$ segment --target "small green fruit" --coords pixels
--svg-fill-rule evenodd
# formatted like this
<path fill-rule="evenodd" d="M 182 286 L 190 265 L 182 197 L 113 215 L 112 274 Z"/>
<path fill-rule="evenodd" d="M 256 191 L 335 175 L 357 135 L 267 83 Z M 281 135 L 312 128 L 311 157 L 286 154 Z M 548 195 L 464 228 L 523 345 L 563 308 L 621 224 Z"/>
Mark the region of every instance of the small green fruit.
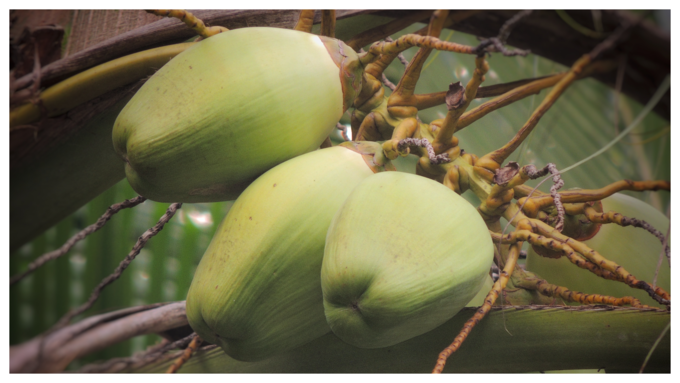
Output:
<path fill-rule="evenodd" d="M 630 226 L 624 227 L 613 223 L 602 225 L 595 236 L 583 242 L 607 259 L 619 264 L 638 279 L 652 284 L 662 246 L 658 238 L 643 229 Z M 527 269 L 533 272 L 550 283 L 566 287 L 571 290 L 591 294 L 599 294 L 617 297 L 630 296 L 640 299 L 641 303 L 654 306 L 660 306 L 645 291 L 632 288 L 621 282 L 606 280 L 574 265 L 566 258 L 553 259 L 542 257 L 530 249 L 527 258 Z M 629 217 L 645 220 L 666 236 L 669 224 L 669 219 L 653 207 L 633 197 L 617 193 L 601 201 L 604 212 L 615 211 Z M 670 292 L 670 267 L 664 258 L 657 282 L 657 285 Z"/>
<path fill-rule="evenodd" d="M 178 55 L 149 79 L 120 113 L 113 128 L 113 146 L 126 163 L 126 175 L 132 187 L 140 194 L 150 199 L 165 202 L 210 202 L 234 199 L 258 176 L 270 168 L 293 157 L 316 149 L 335 127 L 340 117 L 353 100 L 360 83 L 362 69 L 355 52 L 341 41 L 296 31 L 274 28 L 246 28 L 227 32 L 207 38 Z"/>
<path fill-rule="evenodd" d="M 435 181 L 407 173 L 387 172 L 370 176 L 354 190 L 334 218 L 328 232 L 321 274 L 325 314 L 331 328 L 336 335 L 348 343 L 363 348 L 375 348 L 393 345 L 429 331 L 452 317 L 474 297 L 487 279 L 493 256 L 492 241 L 485 223 L 474 208 L 460 196 Z"/>
<path fill-rule="evenodd" d="M 343 147 L 332 147 L 299 156 L 275 167 L 264 174 L 249 186 L 235 202 L 214 236 L 197 269 L 187 297 L 187 314 L 190 326 L 204 339 L 218 345 L 233 358 L 245 361 L 259 360 L 304 344 L 330 331 L 325 319 L 319 275 L 323 256 L 326 233 L 334 214 L 354 187 L 374 172 L 360 153 Z"/>

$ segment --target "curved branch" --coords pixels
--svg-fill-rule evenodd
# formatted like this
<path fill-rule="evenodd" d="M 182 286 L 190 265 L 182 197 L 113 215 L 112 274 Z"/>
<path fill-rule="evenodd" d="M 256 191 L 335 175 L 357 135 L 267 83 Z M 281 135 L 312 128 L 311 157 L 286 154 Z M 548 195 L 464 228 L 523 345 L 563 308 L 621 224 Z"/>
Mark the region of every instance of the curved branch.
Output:
<path fill-rule="evenodd" d="M 56 372 L 63 371 L 73 360 L 136 336 L 161 332 L 188 324 L 185 307 L 185 301 L 173 303 L 134 307 L 105 314 L 90 317 L 72 325 L 61 329 L 50 334 L 45 337 L 39 336 L 27 342 L 14 346 L 10 346 L 10 373 L 45 372 Z"/>

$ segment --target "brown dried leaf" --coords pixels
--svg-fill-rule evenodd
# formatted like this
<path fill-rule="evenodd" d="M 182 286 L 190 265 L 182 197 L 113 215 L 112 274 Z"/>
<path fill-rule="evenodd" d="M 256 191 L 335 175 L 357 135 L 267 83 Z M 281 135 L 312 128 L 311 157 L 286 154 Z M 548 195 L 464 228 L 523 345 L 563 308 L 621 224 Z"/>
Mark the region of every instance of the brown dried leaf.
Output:
<path fill-rule="evenodd" d="M 507 182 L 519 172 L 519 166 L 517 162 L 511 161 L 506 166 L 501 168 L 496 171 L 496 175 L 494 177 L 493 182 L 501 186 L 508 183 Z"/>

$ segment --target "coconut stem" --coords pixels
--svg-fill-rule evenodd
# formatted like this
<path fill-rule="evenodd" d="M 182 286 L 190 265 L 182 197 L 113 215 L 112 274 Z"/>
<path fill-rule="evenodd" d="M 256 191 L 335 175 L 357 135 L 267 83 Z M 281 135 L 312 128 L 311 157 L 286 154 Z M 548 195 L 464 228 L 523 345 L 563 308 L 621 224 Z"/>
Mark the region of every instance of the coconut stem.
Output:
<path fill-rule="evenodd" d="M 165 373 L 174 373 L 178 371 L 181 366 L 185 363 L 198 348 L 202 342 L 202 339 L 194 332 L 193 338 L 183 353 L 168 369 Z"/>
<path fill-rule="evenodd" d="M 580 254 L 585 258 L 602 269 L 607 270 L 619 276 L 623 282 L 632 287 L 644 290 L 654 299 L 661 304 L 670 305 L 670 295 L 663 289 L 659 287 L 655 289 L 650 286 L 647 282 L 639 280 L 621 266 L 612 261 L 606 259 L 596 251 L 583 243 L 575 240 L 558 232 L 553 228 L 547 224 L 538 220 L 532 219 L 531 222 L 533 227 L 536 232 L 554 239 L 561 243 L 570 247 Z"/>
<path fill-rule="evenodd" d="M 396 87 L 393 93 L 389 96 L 387 104 L 389 113 L 396 117 L 414 117 L 418 111 L 415 107 L 411 106 L 409 100 L 414 94 L 416 85 L 419 79 L 425 61 L 432 51 L 432 47 L 422 46 L 407 65 L 404 73 Z M 427 36 L 438 39 L 446 21 L 449 11 L 447 10 L 437 10 L 432 14 L 428 25 Z M 402 52 L 399 50 L 391 52 L 390 57 L 397 56 Z M 390 44 L 398 44 L 399 38 L 397 41 L 387 42 Z"/>
<path fill-rule="evenodd" d="M 557 190 L 564 186 L 564 182 L 561 177 L 554 163 L 548 163 L 545 167 L 538 171 L 534 165 L 528 165 L 524 167 L 525 170 L 530 179 L 536 179 L 544 176 L 550 173 L 553 177 L 553 184 L 550 189 L 550 194 L 553 199 L 553 204 L 554 204 L 558 214 L 558 220 L 555 229 L 560 232 L 563 230 L 564 224 L 565 209 L 561 201 L 561 197 Z"/>
<path fill-rule="evenodd" d="M 293 29 L 299 31 L 310 33 L 312 29 L 314 20 L 315 10 L 301 10 L 300 12 L 298 21 Z"/>
<path fill-rule="evenodd" d="M 620 306 L 629 305 L 638 308 L 651 308 L 650 306 L 644 305 L 636 298 L 629 296 L 619 298 L 597 294 L 588 294 L 576 291 L 572 291 L 564 287 L 552 284 L 543 279 L 527 276 L 520 278 L 513 279 L 515 286 L 531 290 L 535 290 L 544 295 L 550 297 L 559 297 L 569 302 L 575 302 L 583 304 L 604 304 L 616 306 Z"/>
<path fill-rule="evenodd" d="M 475 69 L 471 79 L 466 86 L 464 90 L 461 86 L 453 84 L 450 87 L 446 97 L 446 103 L 448 111 L 441 128 L 438 132 L 433 144 L 437 153 L 440 153 L 449 148 L 449 144 L 454 133 L 458 130 L 458 123 L 460 118 L 469 106 L 471 101 L 476 98 L 476 94 L 479 87 L 485 79 L 485 74 L 489 71 L 489 66 L 483 56 L 475 58 Z"/>
<path fill-rule="evenodd" d="M 230 31 L 227 28 L 219 26 L 207 27 L 203 21 L 188 11 L 182 10 L 148 10 L 147 12 L 160 16 L 176 18 L 183 22 L 189 27 L 198 33 L 201 37 L 206 38 L 210 37 L 223 32 Z"/>
<path fill-rule="evenodd" d="M 492 171 L 498 169 L 505 161 L 524 141 L 533 130 L 543 116 L 552 106 L 567 88 L 576 80 L 591 61 L 588 55 L 585 55 L 577 61 L 570 70 L 552 89 L 532 114 L 524 125 L 510 141 L 502 147 L 481 157 L 477 165 Z"/>
<path fill-rule="evenodd" d="M 436 165 L 450 162 L 451 160 L 449 157 L 448 153 L 438 154 L 440 155 L 435 155 L 435 151 L 432 146 L 427 139 L 406 138 L 399 141 L 397 147 L 399 152 L 406 152 L 406 149 L 413 146 L 426 148 L 428 157 L 431 163 Z"/>
<path fill-rule="evenodd" d="M 490 310 L 492 306 L 498 297 L 502 289 L 504 289 L 514 270 L 517 262 L 522 244 L 520 241 L 512 244 L 509 251 L 508 258 L 498 280 L 494 284 L 491 290 L 485 299 L 484 303 L 472 317 L 464 324 L 463 328 L 455 338 L 452 343 L 439 354 L 438 360 L 432 373 L 438 374 L 442 372 L 449 356 L 459 349 L 462 344 L 477 323 L 479 323 Z"/>
<path fill-rule="evenodd" d="M 644 290 L 655 300 L 664 305 L 670 305 L 670 295 L 663 289 L 659 287 L 654 288 L 644 281 L 639 280 L 619 265 L 606 259 L 596 251 L 581 242 L 562 234 L 549 225 L 537 219 L 528 218 L 522 213 L 509 211 L 514 209 L 509 209 L 505 213 L 506 218 L 518 228 L 515 232 L 505 235 L 496 234 L 492 232 L 492 240 L 504 243 L 519 243 L 519 241 L 526 241 L 533 245 L 541 246 L 551 250 L 561 250 L 570 261 L 580 267 L 586 269 L 603 278 L 623 282 L 633 288 Z M 513 217 L 508 216 L 515 213 Z"/>
<path fill-rule="evenodd" d="M 335 38 L 335 34 L 336 18 L 335 10 L 322 10 L 321 30 L 321 34 L 328 37 Z"/>
<path fill-rule="evenodd" d="M 589 220 L 594 223 L 601 223 L 606 224 L 611 223 L 615 223 L 623 227 L 631 226 L 645 229 L 659 239 L 664 247 L 663 249 L 668 259 L 670 259 L 670 249 L 666 240 L 666 238 L 662 233 L 647 222 L 643 220 L 639 220 L 635 218 L 627 217 L 619 213 L 612 211 L 600 213 L 590 206 L 584 208 L 584 213 Z"/>

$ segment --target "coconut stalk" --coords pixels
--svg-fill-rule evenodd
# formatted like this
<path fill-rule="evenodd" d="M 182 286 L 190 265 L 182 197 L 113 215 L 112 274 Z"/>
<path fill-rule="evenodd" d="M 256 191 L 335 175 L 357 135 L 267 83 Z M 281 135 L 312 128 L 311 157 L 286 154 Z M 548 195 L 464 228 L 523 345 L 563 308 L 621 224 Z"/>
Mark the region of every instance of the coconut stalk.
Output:
<path fill-rule="evenodd" d="M 652 346 L 670 320 L 670 313 L 599 306 L 569 307 L 545 306 L 513 306 L 503 308 L 495 307 L 470 335 L 461 349 L 452 356 L 444 371 L 451 373 L 500 373 L 585 369 L 604 369 L 608 372 L 638 372 Z M 218 348 L 204 348 L 196 353 L 179 369 L 180 373 L 429 373 L 437 355 L 475 312 L 477 308 L 465 308 L 453 318 L 435 330 L 390 347 L 375 349 L 359 349 L 341 341 L 331 333 L 325 335 L 301 347 L 259 362 L 239 362 L 229 357 Z M 645 368 L 645 372 L 670 372 L 670 334 L 666 334 L 659 343 Z M 166 355 L 167 360 L 143 366 L 133 366 L 125 372 L 164 372 L 181 352 L 173 352 Z"/>

